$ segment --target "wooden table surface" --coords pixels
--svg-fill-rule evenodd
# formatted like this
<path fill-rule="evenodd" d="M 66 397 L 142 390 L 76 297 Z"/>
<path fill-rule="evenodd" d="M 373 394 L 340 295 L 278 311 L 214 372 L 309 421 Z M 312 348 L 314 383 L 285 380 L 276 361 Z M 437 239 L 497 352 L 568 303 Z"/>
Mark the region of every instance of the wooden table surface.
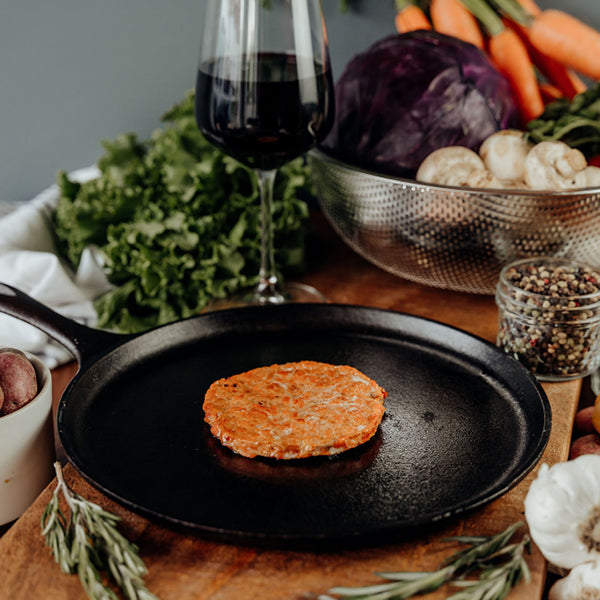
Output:
<path fill-rule="evenodd" d="M 149 569 L 146 585 L 163 600 L 256 600 L 296 600 L 313 598 L 335 585 L 354 586 L 380 582 L 374 571 L 434 570 L 450 551 L 444 537 L 463 534 L 486 535 L 498 532 L 514 522 L 524 519 L 523 501 L 536 470 L 512 490 L 493 502 L 461 519 L 446 523 L 412 539 L 401 543 L 336 551 L 291 551 L 239 546 L 209 541 L 194 533 L 180 533 L 136 515 L 100 494 L 67 465 L 65 472 L 68 482 L 81 494 L 122 516 L 121 530 L 139 546 L 141 555 Z M 495 341 L 497 312 L 493 298 L 446 291 L 409 282 L 377 269 L 344 246 L 323 221 L 316 220 L 317 237 L 311 246 L 317 256 L 303 280 L 322 290 L 331 302 L 374 306 L 432 318 L 463 329 L 491 341 Z M 40 537 L 40 516 L 54 486 L 53 481 L 27 511 L 0 539 L 0 563 L 3 567 L 0 583 L 0 598 L 19 600 L 42 598 L 46 600 L 77 600 L 86 598 L 76 576 L 62 575 Z M 581 389 L 581 380 L 543 385 L 552 406 L 553 420 L 551 436 L 542 460 L 550 464 L 567 459 L 573 423 Z M 542 598 L 547 566 L 536 548 L 528 559 L 532 574 L 530 583 L 520 583 L 510 594 L 509 600 L 538 600 Z M 74 365 L 68 365 L 53 372 L 55 400 L 76 370 Z M 446 598 L 453 590 L 443 588 L 425 597 L 432 600 Z"/>

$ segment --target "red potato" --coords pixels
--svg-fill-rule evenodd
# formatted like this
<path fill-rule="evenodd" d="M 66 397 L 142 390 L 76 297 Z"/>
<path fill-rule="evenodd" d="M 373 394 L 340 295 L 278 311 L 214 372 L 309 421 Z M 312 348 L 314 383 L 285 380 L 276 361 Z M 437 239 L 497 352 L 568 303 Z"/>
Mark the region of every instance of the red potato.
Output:
<path fill-rule="evenodd" d="M 34 367 L 24 353 L 14 349 L 8 348 L 4 348 L 0 350 L 0 388 L 3 393 L 3 401 L 0 411 L 0 417 L 8 414 L 20 408 L 26 404 L 36 396 L 38 392 L 38 386 L 36 373 Z"/>
<path fill-rule="evenodd" d="M 594 411 L 594 406 L 590 406 L 580 410 L 576 413 L 574 422 L 575 430 L 576 435 L 584 435 L 593 433 L 597 433 L 594 427 L 592 420 L 593 415 Z"/>
<path fill-rule="evenodd" d="M 592 415 L 591 420 L 592 418 L 592 425 L 597 433 L 600 433 L 600 394 L 595 398 L 594 405 Z"/>
<path fill-rule="evenodd" d="M 585 435 L 574 440 L 571 446 L 570 455 L 570 459 L 574 459 L 585 454 L 600 454 L 600 434 L 595 433 Z"/>
<path fill-rule="evenodd" d="M 4 399 L 4 394 L 1 387 L 0 388 L 0 413 L 1 415 L 1 410 L 3 405 Z"/>

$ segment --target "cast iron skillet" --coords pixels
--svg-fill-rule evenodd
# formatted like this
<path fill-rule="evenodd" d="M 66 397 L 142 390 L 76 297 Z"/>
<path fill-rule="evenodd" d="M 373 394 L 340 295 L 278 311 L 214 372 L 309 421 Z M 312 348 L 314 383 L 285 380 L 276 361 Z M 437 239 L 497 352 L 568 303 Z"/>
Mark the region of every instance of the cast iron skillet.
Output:
<path fill-rule="evenodd" d="M 486 341 L 440 323 L 395 312 L 347 305 L 295 305 L 244 308 L 206 314 L 130 337 L 87 328 L 57 314 L 13 288 L 0 284 L 0 310 L 33 324 L 65 345 L 78 358 L 81 368 L 64 393 L 58 407 L 57 423 L 60 439 L 72 463 L 85 478 L 105 494 L 140 514 L 226 541 L 283 545 L 382 540 L 390 534 L 396 538 L 481 506 L 503 494 L 524 477 L 538 461 L 550 435 L 551 415 L 548 399 L 534 377 L 519 364 Z M 289 461 L 249 459 L 233 454 L 212 437 L 203 421 L 202 400 L 207 387 L 216 379 L 262 365 L 305 359 L 352 365 L 373 378 L 389 392 L 386 413 L 376 436 L 363 446 L 336 456 Z"/>

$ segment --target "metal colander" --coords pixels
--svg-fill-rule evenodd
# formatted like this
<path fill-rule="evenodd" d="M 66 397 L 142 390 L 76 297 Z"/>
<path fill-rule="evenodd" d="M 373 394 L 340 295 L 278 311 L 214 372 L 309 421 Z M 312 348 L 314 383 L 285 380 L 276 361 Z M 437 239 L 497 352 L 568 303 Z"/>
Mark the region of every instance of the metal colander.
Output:
<path fill-rule="evenodd" d="M 493 294 L 501 268 L 513 260 L 535 256 L 559 256 L 600 267 L 600 189 L 553 192 L 510 190 L 485 190 L 432 185 L 376 174 L 340 162 L 318 150 L 313 150 L 309 157 L 318 200 L 324 213 L 336 231 L 351 248 L 377 266 L 398 276 L 427 285 L 470 293 Z"/>

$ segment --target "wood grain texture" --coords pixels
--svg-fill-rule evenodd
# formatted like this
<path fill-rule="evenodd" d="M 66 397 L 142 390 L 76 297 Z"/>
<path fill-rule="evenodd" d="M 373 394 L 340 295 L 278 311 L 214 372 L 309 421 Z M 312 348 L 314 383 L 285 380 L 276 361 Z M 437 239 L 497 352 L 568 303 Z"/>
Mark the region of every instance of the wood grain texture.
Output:
<path fill-rule="evenodd" d="M 335 585 L 354 586 L 377 582 L 376 571 L 433 570 L 455 547 L 442 539 L 449 536 L 465 534 L 492 534 L 523 518 L 523 500 L 536 470 L 504 496 L 465 517 L 421 533 L 401 543 L 331 552 L 274 550 L 224 544 L 204 539 L 193 533 L 178 532 L 136 515 L 107 498 L 86 483 L 69 464 L 65 470 L 67 480 L 75 490 L 121 516 L 123 532 L 139 545 L 141 554 L 149 569 L 147 586 L 163 600 L 255 600 L 302 600 L 313 598 Z M 438 320 L 465 330 L 494 342 L 497 328 L 497 313 L 493 298 L 445 291 L 405 281 L 372 266 L 343 245 L 321 219 L 315 222 L 317 235 L 311 247 L 314 253 L 313 263 L 304 280 L 322 290 L 331 302 L 358 304 L 396 310 Z M 21 518 L 0 539 L 0 561 L 4 568 L 0 583 L 0 598 L 62 600 L 82 600 L 86 597 L 75 576 L 61 575 L 40 535 L 40 516 L 53 488 L 53 482 Z M 552 406 L 553 424 L 549 443 L 542 460 L 550 464 L 567 460 L 573 423 L 582 383 L 575 381 L 543 384 Z M 531 582 L 518 585 L 509 596 L 509 600 L 538 600 L 542 598 L 546 571 L 545 561 L 535 548 L 528 560 L 532 573 Z M 76 371 L 74 364 L 54 371 L 55 399 Z M 426 597 L 432 600 L 446 598 L 452 590 L 442 589 Z"/>

